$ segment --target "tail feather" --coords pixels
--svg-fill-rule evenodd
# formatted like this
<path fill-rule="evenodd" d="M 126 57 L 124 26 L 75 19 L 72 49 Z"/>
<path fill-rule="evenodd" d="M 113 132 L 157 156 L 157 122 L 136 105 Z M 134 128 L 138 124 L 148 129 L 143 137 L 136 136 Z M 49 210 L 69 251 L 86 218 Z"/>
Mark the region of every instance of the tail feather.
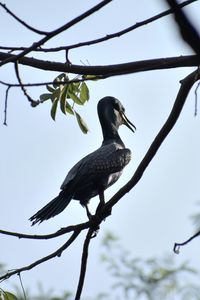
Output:
<path fill-rule="evenodd" d="M 52 200 L 35 214 L 28 220 L 32 221 L 32 226 L 36 224 L 36 223 L 40 223 L 51 218 L 55 216 L 64 210 L 72 199 L 72 195 L 66 194 L 65 190 L 61 191 L 59 195 Z"/>

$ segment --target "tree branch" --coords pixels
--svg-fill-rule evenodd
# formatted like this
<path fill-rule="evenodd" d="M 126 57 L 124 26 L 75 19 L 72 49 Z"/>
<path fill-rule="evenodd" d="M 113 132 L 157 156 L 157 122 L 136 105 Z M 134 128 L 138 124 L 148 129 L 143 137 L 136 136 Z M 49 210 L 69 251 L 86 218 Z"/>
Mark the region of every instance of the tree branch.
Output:
<path fill-rule="evenodd" d="M 73 26 L 97 11 L 112 1 L 113 0 L 103 0 L 98 4 L 93 7 L 84 13 L 79 16 L 75 18 L 69 22 L 58 28 L 57 29 L 50 32 L 43 38 L 37 42 L 33 43 L 32 46 L 31 46 L 14 57 L 11 57 L 7 58 L 0 63 L 0 66 L 12 62 L 16 62 L 14 61 L 18 60 L 35 49 L 39 47 L 55 36 L 59 35 L 59 34 Z"/>
<path fill-rule="evenodd" d="M 188 239 L 185 241 L 181 243 L 174 243 L 174 247 L 173 249 L 174 253 L 179 254 L 180 250 L 180 247 L 184 246 L 189 243 L 194 239 L 200 235 L 200 231 L 199 231 L 193 235 Z"/>
<path fill-rule="evenodd" d="M 3 125 L 6 125 L 7 127 L 7 115 L 8 101 L 8 94 L 11 87 L 12 86 L 8 85 L 6 90 L 5 97 L 4 113 L 4 120 Z"/>
<path fill-rule="evenodd" d="M 88 46 L 100 43 L 114 38 L 119 37 L 136 29 L 155 21 L 168 15 L 173 13 L 173 9 L 168 9 L 168 10 L 149 18 L 135 24 L 120 31 L 110 34 L 105 35 L 107 36 L 101 37 L 96 39 L 83 42 L 77 43 L 71 45 L 58 47 L 50 48 L 38 48 L 34 49 L 34 51 L 41 52 L 55 52 L 77 48 L 85 46 Z M 23 51 L 27 49 L 27 47 L 8 47 L 0 46 L 1 51 L 2 50 L 17 51 Z M 198 0 L 188 0 L 179 4 L 178 6 L 182 8 L 197 1 Z"/>
<path fill-rule="evenodd" d="M 54 252 L 32 263 L 28 265 L 21 268 L 16 269 L 11 271 L 9 271 L 1 276 L 0 275 L 0 280 L 3 281 L 9 278 L 14 275 L 19 274 L 22 272 L 29 270 L 37 266 L 38 265 L 43 263 L 57 256 L 60 257 L 63 251 L 67 249 L 71 244 L 78 236 L 80 234 L 81 230 L 75 230 L 71 236 L 67 241 L 66 243 L 65 243 L 59 248 Z"/>
<path fill-rule="evenodd" d="M 66 72 L 75 74 L 94 75 L 105 75 L 109 77 L 112 76 L 140 72 L 153 70 L 166 69 L 180 67 L 191 67 L 198 66 L 200 62 L 200 58 L 195 55 L 191 55 L 187 56 L 184 56 L 154 59 L 140 61 L 136 61 L 127 63 L 111 65 L 95 66 L 88 66 L 68 64 L 57 62 L 46 61 L 38 59 L 27 57 L 20 58 L 17 63 L 24 65 L 47 71 L 51 71 Z M 5 60 L 13 57 L 13 61 L 16 61 L 17 55 L 0 52 L 0 60 Z"/>
<path fill-rule="evenodd" d="M 81 231 L 90 228 L 92 225 L 93 227 L 93 221 L 88 221 L 88 222 L 77 224 L 79 225 L 72 225 L 62 228 L 55 232 L 50 234 L 42 235 L 33 235 L 16 232 L 13 232 L 4 230 L 0 230 L 0 234 L 16 237 L 20 239 L 24 238 L 25 239 L 33 239 L 44 240 L 55 238 L 70 232 L 75 231 Z"/>
<path fill-rule="evenodd" d="M 31 104 L 31 106 L 35 107 L 36 106 L 38 105 L 38 101 L 33 100 L 27 92 L 22 82 L 20 77 L 18 65 L 18 61 L 16 61 L 14 65 L 15 66 L 15 70 L 16 76 L 18 80 L 20 86 L 25 96 Z"/>
<path fill-rule="evenodd" d="M 80 275 L 77 289 L 76 293 L 75 300 L 79 300 L 81 296 L 82 290 L 83 288 L 86 271 L 87 266 L 88 252 L 89 245 L 93 234 L 94 230 L 90 228 L 91 229 L 89 229 L 84 242 L 82 255 L 81 266 Z"/>
<path fill-rule="evenodd" d="M 9 9 L 6 6 L 6 5 L 0 2 L 0 6 L 10 15 L 21 24 L 28 29 L 36 33 L 41 35 L 45 35 L 49 33 L 48 32 L 39 30 L 32 27 L 22 20 L 17 16 Z"/>
<path fill-rule="evenodd" d="M 200 55 L 200 37 L 197 31 L 192 25 L 184 13 L 180 8 L 180 7 L 175 0 L 166 0 L 166 1 L 170 6 L 174 13 L 175 19 L 179 27 L 182 38 L 184 39 L 197 55 Z"/>

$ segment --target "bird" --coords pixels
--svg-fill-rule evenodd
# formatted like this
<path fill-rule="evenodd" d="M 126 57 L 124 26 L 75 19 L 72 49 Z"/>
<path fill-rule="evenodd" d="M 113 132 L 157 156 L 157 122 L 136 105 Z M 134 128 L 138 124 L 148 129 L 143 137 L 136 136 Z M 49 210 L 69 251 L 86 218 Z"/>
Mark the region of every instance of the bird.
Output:
<path fill-rule="evenodd" d="M 71 168 L 61 186 L 61 190 L 57 197 L 52 200 L 37 212 L 29 219 L 33 225 L 40 223 L 57 215 L 63 211 L 68 205 L 72 199 L 79 200 L 80 204 L 85 207 L 88 218 L 90 219 L 92 215 L 89 210 L 88 205 L 90 199 L 98 195 L 100 201 L 97 209 L 103 206 L 105 203 L 104 191 L 118 180 L 121 175 L 124 168 L 131 160 L 131 149 L 126 148 L 118 132 L 119 127 L 124 124 L 133 132 L 135 132 L 136 128 L 125 115 L 125 109 L 121 102 L 116 98 L 111 96 L 107 96 L 98 101 L 97 110 L 100 123 L 102 129 L 103 141 L 100 147 L 96 150 L 83 158 Z"/>

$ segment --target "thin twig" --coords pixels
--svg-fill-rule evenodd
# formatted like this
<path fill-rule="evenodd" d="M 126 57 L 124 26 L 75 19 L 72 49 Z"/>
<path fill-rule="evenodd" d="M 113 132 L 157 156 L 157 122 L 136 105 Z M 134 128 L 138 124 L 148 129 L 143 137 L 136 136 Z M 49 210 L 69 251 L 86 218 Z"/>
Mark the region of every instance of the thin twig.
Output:
<path fill-rule="evenodd" d="M 94 231 L 91 228 L 89 229 L 84 242 L 82 255 L 81 264 L 81 268 L 80 273 L 77 290 L 76 293 L 75 300 L 79 300 L 81 296 L 82 291 L 84 283 L 86 271 L 87 266 L 88 252 L 89 245 Z"/>
<path fill-rule="evenodd" d="M 82 82 L 87 81 L 93 81 L 97 80 L 104 79 L 104 76 L 85 77 L 83 77 L 78 79 L 79 76 L 76 76 L 76 78 L 71 80 L 64 80 L 57 82 L 56 83 L 57 86 L 67 84 Z M 54 81 L 49 81 L 47 82 L 43 82 L 27 83 L 23 83 L 23 86 L 26 87 L 36 87 L 40 86 L 53 85 L 54 83 Z M 11 83 L 0 80 L 0 84 L 4 85 L 8 87 L 21 87 L 21 84 L 17 83 Z"/>
<path fill-rule="evenodd" d="M 34 49 L 34 51 L 41 52 L 55 52 L 72 49 L 85 46 L 89 46 L 95 44 L 96 44 L 107 41 L 114 38 L 119 37 L 125 34 L 143 26 L 153 22 L 168 15 L 173 13 L 172 9 L 169 9 L 165 11 L 154 16 L 137 23 L 122 30 L 111 34 L 107 34 L 106 36 L 102 37 L 96 39 L 78 43 L 72 44 L 70 45 L 51 48 L 38 48 Z M 0 46 L 0 49 L 4 50 L 17 51 L 23 51 L 27 49 L 27 47 L 8 47 Z M 179 4 L 179 7 L 184 7 L 197 1 L 198 0 L 188 0 Z"/>
<path fill-rule="evenodd" d="M 21 287 L 22 289 L 24 300 L 27 300 L 26 294 L 23 284 L 22 280 L 21 275 L 22 274 L 18 273 L 19 278 Z"/>
<path fill-rule="evenodd" d="M 62 228 L 55 232 L 50 234 L 42 235 L 35 235 L 27 234 L 16 232 L 7 231 L 3 230 L 0 230 L 0 234 L 16 237 L 20 239 L 30 239 L 45 240 L 55 238 L 70 232 L 75 231 L 83 230 L 87 229 L 93 225 L 93 223 L 92 221 L 88 221 L 88 222 L 77 224 L 79 225 L 72 225 Z"/>
<path fill-rule="evenodd" d="M 31 106 L 35 107 L 35 106 L 39 104 L 39 102 L 32 99 L 28 93 L 27 92 L 22 82 L 20 77 L 18 65 L 18 61 L 17 61 L 14 63 L 16 76 L 18 80 L 20 86 L 24 94 L 28 100 L 31 104 Z"/>
<path fill-rule="evenodd" d="M 112 1 L 113 0 L 103 0 L 98 4 L 93 7 L 84 13 L 79 16 L 75 18 L 69 22 L 58 28 L 57 29 L 50 32 L 43 38 L 37 42 L 33 43 L 32 46 L 31 46 L 14 57 L 11 57 L 4 60 L 0 63 L 0 67 L 1 66 L 10 62 L 14 62 L 17 60 L 18 60 L 35 49 L 39 47 L 45 43 L 52 38 L 59 35 L 59 34 L 73 26 L 97 11 L 102 8 L 106 5 Z"/>
<path fill-rule="evenodd" d="M 30 30 L 36 33 L 41 35 L 45 35 L 49 33 L 48 32 L 39 30 L 32 27 L 22 20 L 17 16 L 9 9 L 6 6 L 6 5 L 0 2 L 0 6 L 10 15 L 25 27 Z"/>
<path fill-rule="evenodd" d="M 71 236 L 67 241 L 66 243 L 65 243 L 58 249 L 54 252 L 24 267 L 9 271 L 1 276 L 0 275 L 0 280 L 3 281 L 11 277 L 12 276 L 20 273 L 31 269 L 37 266 L 38 265 L 43 263 L 57 256 L 60 257 L 63 251 L 66 250 L 77 237 L 81 231 L 82 230 L 75 230 Z"/>
<path fill-rule="evenodd" d="M 196 87 L 195 90 L 194 94 L 195 92 L 195 105 L 194 116 L 197 116 L 198 106 L 198 90 L 200 86 L 200 82 L 199 82 Z"/>
<path fill-rule="evenodd" d="M 173 251 L 177 254 L 179 254 L 180 250 L 180 247 L 185 245 L 187 244 L 200 235 L 200 231 L 199 231 L 196 233 L 195 234 L 185 241 L 181 243 L 174 243 L 174 246 Z"/>
<path fill-rule="evenodd" d="M 8 94 L 11 87 L 12 86 L 8 85 L 6 90 L 5 97 L 4 112 L 4 120 L 3 125 L 7 126 L 7 115 L 8 101 Z"/>

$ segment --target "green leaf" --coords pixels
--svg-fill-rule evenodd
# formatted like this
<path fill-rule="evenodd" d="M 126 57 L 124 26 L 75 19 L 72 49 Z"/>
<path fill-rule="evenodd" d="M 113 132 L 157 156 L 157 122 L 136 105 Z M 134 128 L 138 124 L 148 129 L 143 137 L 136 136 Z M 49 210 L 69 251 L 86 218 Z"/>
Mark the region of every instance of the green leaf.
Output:
<path fill-rule="evenodd" d="M 54 92 L 54 88 L 48 85 L 46 85 L 47 90 L 52 93 Z"/>
<path fill-rule="evenodd" d="M 66 97 L 68 89 L 68 85 L 65 85 L 62 90 L 61 93 L 60 102 L 60 106 L 61 110 L 65 115 L 66 113 Z"/>
<path fill-rule="evenodd" d="M 83 104 L 87 101 L 89 100 L 89 90 L 85 82 L 82 82 L 80 90 L 80 97 L 81 101 Z"/>
<path fill-rule="evenodd" d="M 57 97 L 53 102 L 51 109 L 51 116 L 54 121 L 55 121 L 56 114 L 58 102 L 59 99 Z"/>
<path fill-rule="evenodd" d="M 66 104 L 66 107 L 65 108 L 68 113 L 74 115 L 74 111 L 70 104 L 68 102 L 64 103 Z"/>
<path fill-rule="evenodd" d="M 64 73 L 59 74 L 54 80 L 53 83 L 53 87 L 56 88 L 60 86 L 59 82 L 63 81 L 61 80 L 67 81 L 68 80 L 68 76 Z"/>
<path fill-rule="evenodd" d="M 89 130 L 87 124 L 85 122 L 77 112 L 75 111 L 76 118 L 79 126 L 83 133 L 86 134 Z"/>
<path fill-rule="evenodd" d="M 53 82 L 53 86 L 56 90 L 57 87 L 59 87 L 58 81 L 59 82 L 61 81 L 56 77 Z"/>
<path fill-rule="evenodd" d="M 13 294 L 9 292 L 4 291 L 2 295 L 1 294 L 1 299 L 6 300 L 18 300 L 18 298 Z M 2 297 L 3 295 L 3 299 Z"/>
<path fill-rule="evenodd" d="M 66 74 L 64 73 L 59 74 L 56 78 L 58 78 L 61 82 L 61 80 L 66 78 Z"/>
<path fill-rule="evenodd" d="M 52 99 L 52 94 L 48 93 L 43 93 L 45 94 L 40 95 L 40 101 L 44 102 L 45 101 L 50 100 L 48 99 Z"/>
<path fill-rule="evenodd" d="M 98 76 L 96 75 L 83 75 L 82 77 L 83 79 L 87 79 L 96 81 L 99 80 Z"/>
<path fill-rule="evenodd" d="M 52 94 L 52 99 L 53 101 L 60 98 L 60 96 L 61 92 L 59 88 L 57 88 L 57 90 L 56 88 Z"/>
<path fill-rule="evenodd" d="M 83 104 L 78 96 L 69 89 L 68 88 L 68 93 L 67 94 L 75 103 L 79 105 L 83 105 Z"/>
<path fill-rule="evenodd" d="M 75 83 L 70 83 L 69 85 L 72 92 L 75 93 L 79 93 L 80 91 L 80 82 L 73 82 Z"/>

